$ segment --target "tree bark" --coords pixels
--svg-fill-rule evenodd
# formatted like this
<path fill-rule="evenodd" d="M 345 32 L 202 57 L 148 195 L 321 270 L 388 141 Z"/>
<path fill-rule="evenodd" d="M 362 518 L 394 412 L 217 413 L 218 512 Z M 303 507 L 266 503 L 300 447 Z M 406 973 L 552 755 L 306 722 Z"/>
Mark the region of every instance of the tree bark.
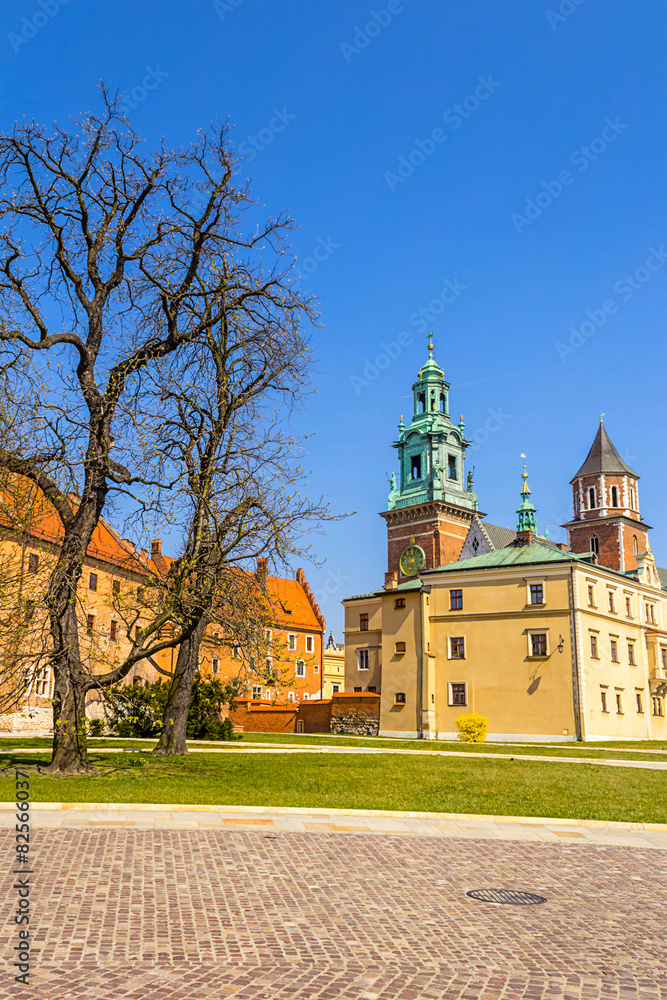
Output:
<path fill-rule="evenodd" d="M 202 618 L 198 624 L 192 635 L 181 642 L 179 649 L 174 676 L 172 680 L 163 718 L 163 726 L 158 743 L 152 754 L 157 756 L 166 756 L 187 754 L 186 735 L 188 714 L 192 695 L 192 689 L 198 662 L 199 649 L 207 622 L 207 618 Z"/>
<path fill-rule="evenodd" d="M 50 773 L 84 773 L 96 770 L 88 759 L 87 742 L 87 726 L 85 710 L 86 686 L 83 678 L 71 677 L 64 663 L 61 669 L 56 671 L 56 678 L 53 704 L 54 720 L 54 735 L 52 760 L 46 770 Z"/>

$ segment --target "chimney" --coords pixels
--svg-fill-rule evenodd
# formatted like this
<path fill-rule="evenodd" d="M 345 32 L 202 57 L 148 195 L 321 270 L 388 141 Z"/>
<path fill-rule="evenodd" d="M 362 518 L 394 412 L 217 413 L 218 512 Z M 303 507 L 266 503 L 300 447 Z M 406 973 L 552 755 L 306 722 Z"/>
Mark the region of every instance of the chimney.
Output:
<path fill-rule="evenodd" d="M 385 573 L 385 590 L 393 590 L 398 588 L 398 571 Z"/>
<path fill-rule="evenodd" d="M 161 552 L 161 539 L 153 539 L 151 542 L 151 558 L 161 576 L 165 576 L 167 572 L 167 564 Z"/>
<path fill-rule="evenodd" d="M 257 562 L 256 572 L 255 574 L 258 581 L 261 585 L 265 585 L 267 577 L 268 559 L 264 557 L 258 557 Z"/>
<path fill-rule="evenodd" d="M 528 545 L 532 543 L 533 539 L 533 532 L 529 530 L 525 530 L 521 531 L 518 531 L 516 535 L 516 545 Z"/>

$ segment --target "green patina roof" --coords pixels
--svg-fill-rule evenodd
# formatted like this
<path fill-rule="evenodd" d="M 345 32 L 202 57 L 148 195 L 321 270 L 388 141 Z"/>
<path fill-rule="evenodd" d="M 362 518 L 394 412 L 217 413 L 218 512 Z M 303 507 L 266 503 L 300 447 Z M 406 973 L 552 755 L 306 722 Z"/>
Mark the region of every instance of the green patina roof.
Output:
<path fill-rule="evenodd" d="M 570 552 L 565 552 L 558 548 L 545 542 L 536 541 L 526 545 L 510 545 L 506 547 L 439 567 L 424 574 L 463 571 L 505 566 L 581 561 L 585 561 L 575 554 Z"/>

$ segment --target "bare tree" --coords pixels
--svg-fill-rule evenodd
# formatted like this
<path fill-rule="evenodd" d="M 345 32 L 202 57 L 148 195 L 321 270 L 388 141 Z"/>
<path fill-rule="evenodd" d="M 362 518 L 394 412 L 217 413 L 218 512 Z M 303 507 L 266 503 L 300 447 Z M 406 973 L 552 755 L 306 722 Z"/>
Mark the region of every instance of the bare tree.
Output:
<path fill-rule="evenodd" d="M 155 413 L 142 404 L 146 382 L 165 365 L 184 373 L 212 334 L 233 315 L 236 329 L 254 328 L 259 353 L 265 336 L 293 356 L 293 380 L 307 381 L 309 354 L 303 323 L 311 318 L 310 306 L 289 279 L 292 262 L 283 242 L 292 225 L 284 216 L 244 230 L 242 221 L 250 203 L 247 188 L 234 182 L 235 161 L 224 125 L 199 133 L 190 147 L 143 152 L 140 140 L 119 111 L 118 102 L 102 89 L 103 110 L 76 120 L 76 132 L 25 121 L 0 138 L 0 214 L 4 225 L 0 263 L 0 359 L 6 374 L 0 411 L 0 467 L 33 483 L 61 520 L 63 538 L 46 594 L 54 684 L 54 751 L 49 770 L 75 772 L 90 769 L 86 748 L 85 703 L 89 690 L 119 682 L 138 661 L 190 640 L 215 596 L 216 574 L 208 572 L 210 548 L 234 530 L 239 510 L 221 508 L 220 525 L 212 525 L 206 503 L 188 496 L 190 470 L 182 455 L 166 450 L 161 432 L 167 418 L 178 413 L 178 402 L 170 393 Z M 121 664 L 99 676 L 93 675 L 82 658 L 76 607 L 83 560 L 100 516 L 115 502 L 142 515 L 189 516 L 190 529 L 183 553 L 157 587 L 153 618 L 132 639 L 131 649 Z M 32 404 L 25 410 L 20 405 L 27 392 Z"/>

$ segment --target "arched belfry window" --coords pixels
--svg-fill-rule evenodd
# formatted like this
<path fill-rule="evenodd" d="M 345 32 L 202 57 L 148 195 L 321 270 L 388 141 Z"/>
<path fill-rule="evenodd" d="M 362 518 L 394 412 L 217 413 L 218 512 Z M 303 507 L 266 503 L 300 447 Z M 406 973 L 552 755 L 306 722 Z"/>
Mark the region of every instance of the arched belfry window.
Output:
<path fill-rule="evenodd" d="M 436 397 L 435 390 L 432 390 L 430 396 L 430 411 L 435 411 L 436 409 Z"/>
<path fill-rule="evenodd" d="M 425 413 L 426 404 L 425 393 L 420 393 L 418 397 L 418 413 Z"/>
<path fill-rule="evenodd" d="M 597 535 L 592 535 L 590 538 L 590 551 L 596 555 L 599 555 L 599 540 Z"/>
<path fill-rule="evenodd" d="M 595 509 L 596 505 L 596 493 L 594 487 L 590 487 L 588 491 L 588 505 L 590 510 Z"/>
<path fill-rule="evenodd" d="M 619 507 L 618 496 L 618 490 L 616 486 L 612 486 L 611 493 L 611 506 L 615 508 Z"/>
<path fill-rule="evenodd" d="M 439 402 L 439 408 L 441 413 L 445 413 L 446 412 L 445 403 L 445 397 L 444 393 L 440 393 Z"/>
<path fill-rule="evenodd" d="M 633 552 L 635 556 L 638 554 L 638 540 L 636 535 L 633 535 Z"/>

